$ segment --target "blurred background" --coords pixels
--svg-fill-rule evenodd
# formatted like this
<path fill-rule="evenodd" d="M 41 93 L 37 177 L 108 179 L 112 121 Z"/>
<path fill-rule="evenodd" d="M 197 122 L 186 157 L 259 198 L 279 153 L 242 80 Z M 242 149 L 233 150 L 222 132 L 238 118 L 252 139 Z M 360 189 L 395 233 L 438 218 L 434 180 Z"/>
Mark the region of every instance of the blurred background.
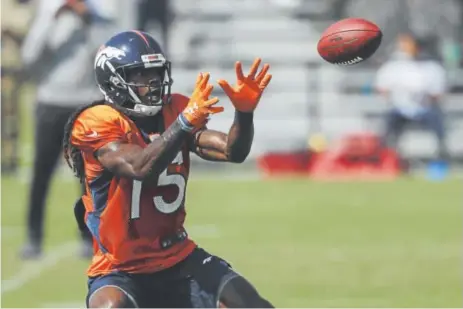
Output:
<path fill-rule="evenodd" d="M 199 244 L 228 260 L 279 307 L 462 307 L 462 207 L 460 182 L 463 159 L 463 1 L 458 0 L 133 0 L 2 0 L 1 72 L 2 264 L 2 307 L 83 307 L 86 290 L 85 272 L 88 262 L 84 236 L 77 234 L 72 207 L 80 188 L 59 154 L 59 133 L 72 110 L 99 97 L 91 71 L 95 52 L 112 34 L 129 29 L 140 29 L 150 33 L 161 42 L 172 63 L 173 91 L 189 95 L 198 71 L 210 71 L 213 79 L 235 80 L 234 62 L 240 59 L 248 67 L 256 56 L 271 64 L 273 78 L 255 115 L 255 139 L 249 159 L 242 165 L 205 163 L 194 157 L 187 202 L 188 213 L 187 228 Z M 317 52 L 317 43 L 323 30 L 331 24 L 346 17 L 361 17 L 375 22 L 383 31 L 383 43 L 372 59 L 351 67 L 333 66 L 323 61 Z M 216 87 L 226 111 L 211 120 L 209 127 L 227 132 L 233 120 L 233 107 Z M 64 91 L 63 99 L 54 95 Z"/>

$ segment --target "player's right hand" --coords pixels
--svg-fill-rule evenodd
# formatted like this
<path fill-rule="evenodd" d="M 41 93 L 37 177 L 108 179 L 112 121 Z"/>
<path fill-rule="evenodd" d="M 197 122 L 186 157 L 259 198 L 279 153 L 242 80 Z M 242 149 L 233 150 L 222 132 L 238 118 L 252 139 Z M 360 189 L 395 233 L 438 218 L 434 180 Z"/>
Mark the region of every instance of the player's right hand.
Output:
<path fill-rule="evenodd" d="M 196 81 L 195 88 L 186 107 L 182 113 L 183 118 L 192 129 L 199 128 L 203 127 L 207 122 L 210 116 L 210 115 L 222 112 L 224 109 L 223 107 L 215 106 L 220 100 L 216 97 L 209 99 L 210 93 L 211 95 L 213 89 L 213 85 L 208 83 L 210 75 L 209 73 L 200 73 Z"/>

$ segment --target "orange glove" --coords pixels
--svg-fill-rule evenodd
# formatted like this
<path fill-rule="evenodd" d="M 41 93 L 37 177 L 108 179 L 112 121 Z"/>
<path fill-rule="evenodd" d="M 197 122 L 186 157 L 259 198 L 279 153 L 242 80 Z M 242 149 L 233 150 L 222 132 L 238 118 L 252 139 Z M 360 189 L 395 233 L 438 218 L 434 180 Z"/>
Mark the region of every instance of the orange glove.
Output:
<path fill-rule="evenodd" d="M 213 89 L 213 85 L 208 84 L 209 78 L 210 76 L 208 72 L 204 74 L 200 73 L 196 81 L 195 88 L 186 107 L 183 112 L 178 116 L 183 129 L 187 131 L 192 131 L 195 129 L 203 127 L 209 119 L 210 115 L 222 112 L 225 108 L 213 106 L 219 102 L 219 99 L 216 97 L 209 99 L 209 97 Z"/>
<path fill-rule="evenodd" d="M 258 69 L 261 62 L 261 58 L 256 58 L 251 68 L 248 76 L 244 76 L 243 74 L 241 62 L 237 61 L 235 67 L 237 78 L 237 82 L 235 86 L 231 87 L 228 82 L 222 79 L 218 80 L 218 83 L 230 99 L 237 111 L 250 113 L 254 111 L 258 104 L 264 90 L 271 81 L 272 75 L 267 73 L 270 67 L 269 64 L 265 64 L 260 72 L 256 75 Z"/>

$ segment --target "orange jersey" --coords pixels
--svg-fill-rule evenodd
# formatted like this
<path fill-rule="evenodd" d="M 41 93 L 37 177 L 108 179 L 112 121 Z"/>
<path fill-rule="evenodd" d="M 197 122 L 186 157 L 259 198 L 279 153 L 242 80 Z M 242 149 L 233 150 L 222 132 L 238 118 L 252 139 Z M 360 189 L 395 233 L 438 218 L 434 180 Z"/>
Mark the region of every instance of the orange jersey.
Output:
<path fill-rule="evenodd" d="M 156 181 L 149 183 L 115 176 L 103 167 L 95 157 L 95 151 L 111 142 L 130 143 L 145 147 L 150 143 L 147 132 L 142 132 L 130 118 L 108 105 L 97 105 L 82 112 L 75 122 L 72 133 L 72 144 L 80 149 L 84 160 L 87 192 L 83 199 L 87 213 L 86 222 L 98 245 L 88 272 L 89 277 L 104 274 L 117 270 L 135 273 L 146 273 L 158 271 L 175 265 L 191 253 L 196 246 L 190 238 L 163 249 L 161 243 L 164 237 L 171 236 L 182 230 L 186 214 L 184 205 L 190 164 L 189 151 L 187 142 L 172 162 Z M 163 107 L 162 111 L 165 127 L 170 126 L 187 104 L 189 98 L 179 95 L 173 95 L 171 103 Z"/>

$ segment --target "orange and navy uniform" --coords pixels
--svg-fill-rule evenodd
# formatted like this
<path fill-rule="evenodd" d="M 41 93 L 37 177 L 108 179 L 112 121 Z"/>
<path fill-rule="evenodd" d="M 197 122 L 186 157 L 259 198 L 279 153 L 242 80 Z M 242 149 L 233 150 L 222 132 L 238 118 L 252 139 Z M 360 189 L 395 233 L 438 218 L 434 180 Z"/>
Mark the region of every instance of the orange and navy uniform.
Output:
<path fill-rule="evenodd" d="M 150 142 L 148 134 L 139 129 L 130 118 L 108 105 L 97 105 L 82 112 L 73 125 L 71 143 L 81 151 L 85 167 L 85 180 L 87 192 L 82 198 L 86 209 L 86 222 L 98 245 L 88 272 L 90 277 L 106 274 L 117 270 L 132 273 L 147 273 L 154 272 L 173 266 L 188 256 L 197 245 L 187 238 L 168 247 L 162 247 L 162 239 L 182 231 L 186 214 L 184 205 L 190 164 L 189 149 L 186 141 L 176 157 L 156 181 L 144 182 L 116 176 L 104 168 L 95 156 L 95 152 L 104 145 L 112 142 L 133 143 L 145 148 Z M 161 112 L 166 127 L 173 123 L 188 103 L 188 97 L 176 94 L 172 98 L 171 103 L 164 106 Z"/>

